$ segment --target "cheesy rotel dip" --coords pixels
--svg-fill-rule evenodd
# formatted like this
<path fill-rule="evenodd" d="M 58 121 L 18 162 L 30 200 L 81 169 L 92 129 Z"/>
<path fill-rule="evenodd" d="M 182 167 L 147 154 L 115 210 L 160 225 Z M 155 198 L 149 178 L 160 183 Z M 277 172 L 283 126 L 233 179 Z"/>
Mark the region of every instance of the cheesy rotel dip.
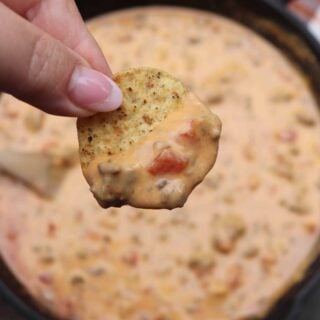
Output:
<path fill-rule="evenodd" d="M 175 8 L 143 8 L 107 15 L 90 21 L 88 26 L 101 46 L 115 73 L 128 67 L 149 66 L 166 70 L 180 78 L 221 118 L 224 128 L 220 144 L 220 151 L 214 171 L 196 188 L 183 208 L 169 211 L 136 210 L 130 207 L 102 210 L 91 195 L 78 165 L 66 173 L 65 180 L 53 200 L 43 199 L 19 181 L 3 175 L 0 181 L 0 243 L 2 255 L 16 276 L 39 304 L 60 319 L 79 320 L 240 320 L 263 316 L 286 290 L 303 276 L 305 270 L 315 255 L 319 239 L 320 191 L 320 123 L 316 103 L 303 77 L 281 53 L 254 33 L 235 23 L 211 14 Z M 77 147 L 75 120 L 45 115 L 5 94 L 1 99 L 0 146 L 36 152 L 63 152 Z"/>
<path fill-rule="evenodd" d="M 162 70 L 150 68 L 132 68 L 117 74 L 113 78 L 123 92 L 123 101 L 119 109 L 109 113 L 99 113 L 87 118 L 79 118 L 77 122 L 80 162 L 84 176 L 89 184 L 92 192 L 100 205 L 105 208 L 113 206 L 120 207 L 127 204 L 136 208 L 153 209 L 172 209 L 183 206 L 193 189 L 201 182 L 214 165 L 217 156 L 221 125 L 219 118 L 179 81 Z"/>

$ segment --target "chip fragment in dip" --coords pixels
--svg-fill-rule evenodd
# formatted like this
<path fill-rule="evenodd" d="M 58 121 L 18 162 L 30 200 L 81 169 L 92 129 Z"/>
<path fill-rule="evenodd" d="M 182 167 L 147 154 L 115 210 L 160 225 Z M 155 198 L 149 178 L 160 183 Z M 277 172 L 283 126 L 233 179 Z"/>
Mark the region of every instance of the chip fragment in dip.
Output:
<path fill-rule="evenodd" d="M 171 209 L 183 206 L 192 190 L 200 183 L 212 167 L 216 159 L 221 128 L 220 120 L 177 80 L 165 72 L 151 68 L 136 68 L 117 74 L 114 78 L 122 90 L 124 98 L 123 102 L 119 109 L 110 113 L 100 113 L 88 118 L 78 119 L 77 123 L 80 151 L 80 157 L 83 173 L 89 184 L 92 192 L 102 207 L 119 206 L 126 204 L 136 207 L 147 208 L 164 208 Z"/>

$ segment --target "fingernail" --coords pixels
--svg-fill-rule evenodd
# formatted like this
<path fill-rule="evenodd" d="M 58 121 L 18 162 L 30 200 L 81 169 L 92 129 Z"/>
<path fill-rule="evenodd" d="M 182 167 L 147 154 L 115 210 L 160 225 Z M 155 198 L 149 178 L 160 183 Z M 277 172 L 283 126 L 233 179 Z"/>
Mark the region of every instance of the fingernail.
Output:
<path fill-rule="evenodd" d="M 105 75 L 95 70 L 82 66 L 77 66 L 74 70 L 69 83 L 68 94 L 71 101 L 75 104 L 83 109 L 98 112 L 105 112 L 114 110 L 118 108 L 122 101 L 122 95 L 121 91 L 114 81 L 113 81 Z"/>

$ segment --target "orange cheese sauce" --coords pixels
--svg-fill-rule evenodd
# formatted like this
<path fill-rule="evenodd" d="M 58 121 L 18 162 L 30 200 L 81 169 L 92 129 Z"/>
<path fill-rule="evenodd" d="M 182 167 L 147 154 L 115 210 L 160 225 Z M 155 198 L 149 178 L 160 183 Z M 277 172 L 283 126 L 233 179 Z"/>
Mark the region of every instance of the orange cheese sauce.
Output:
<path fill-rule="evenodd" d="M 218 118 L 214 115 L 191 93 L 186 93 L 182 100 L 183 107 L 177 111 L 172 112 L 153 132 L 148 134 L 138 143 L 118 154 L 110 156 L 104 155 L 95 158 L 84 172 L 92 191 L 96 198 L 103 207 L 118 206 L 129 204 L 135 207 L 154 209 L 161 208 L 171 209 L 183 206 L 194 187 L 199 184 L 212 167 L 216 159 L 221 128 L 221 124 Z"/>
<path fill-rule="evenodd" d="M 101 46 L 115 72 L 136 65 L 157 67 L 176 75 L 191 87 L 193 92 L 220 117 L 224 125 L 216 167 L 193 192 L 184 207 L 172 211 L 135 209 L 130 207 L 101 209 L 88 190 L 79 165 L 69 172 L 54 201 L 44 200 L 20 183 L 4 175 L 0 178 L 0 249 L 2 256 L 19 279 L 38 303 L 59 318 L 83 320 L 239 320 L 262 317 L 294 282 L 301 278 L 318 251 L 320 228 L 320 120 L 315 99 L 299 71 L 274 47 L 249 30 L 235 23 L 211 14 L 179 9 L 143 8 L 109 15 L 89 22 L 89 27 Z M 39 117 L 38 112 L 4 94 L 1 98 L 0 146 L 40 152 L 68 150 L 77 147 L 75 120 L 44 115 Z"/>

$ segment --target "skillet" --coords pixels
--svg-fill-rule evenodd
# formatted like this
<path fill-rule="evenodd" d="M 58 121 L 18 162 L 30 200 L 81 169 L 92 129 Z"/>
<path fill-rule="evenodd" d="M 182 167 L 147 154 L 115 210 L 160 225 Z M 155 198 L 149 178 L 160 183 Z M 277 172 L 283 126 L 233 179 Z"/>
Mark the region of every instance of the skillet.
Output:
<path fill-rule="evenodd" d="M 218 13 L 237 21 L 256 31 L 283 51 L 303 73 L 308 80 L 316 98 L 320 103 L 320 45 L 307 29 L 304 24 L 286 9 L 286 0 L 209 0 L 205 1 L 193 0 L 178 0 L 174 1 L 162 0 L 158 1 L 142 0 L 77 0 L 77 4 L 83 17 L 87 19 L 106 12 L 137 6 L 152 5 L 171 5 L 192 7 Z M 292 288 L 274 308 L 264 320 L 319 320 L 320 308 L 320 303 L 317 303 L 317 296 L 320 302 L 320 273 L 318 269 L 320 258 L 310 263 L 310 267 L 303 281 Z M 25 291 L 15 279 L 3 262 L 0 262 L 0 295 L 20 314 L 23 319 L 34 320 L 54 320 L 39 310 Z"/>

